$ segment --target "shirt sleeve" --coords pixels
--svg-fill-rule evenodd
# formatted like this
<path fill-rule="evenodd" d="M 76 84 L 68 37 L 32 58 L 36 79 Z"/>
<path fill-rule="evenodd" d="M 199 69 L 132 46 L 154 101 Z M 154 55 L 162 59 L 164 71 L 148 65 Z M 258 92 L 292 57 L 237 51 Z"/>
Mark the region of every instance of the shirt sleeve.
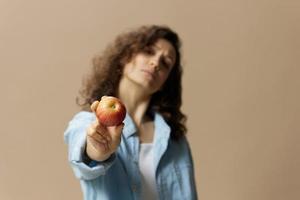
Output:
<path fill-rule="evenodd" d="M 75 175 L 78 179 L 87 180 L 91 180 L 105 174 L 107 170 L 111 167 L 114 162 L 116 158 L 115 153 L 108 159 L 106 161 L 100 162 L 93 161 L 88 164 L 84 163 L 84 153 L 86 145 L 86 130 L 91 123 L 96 119 L 94 114 L 89 112 L 82 111 L 75 115 L 69 123 L 67 128 L 64 133 L 64 140 L 68 147 L 68 160 L 73 170 Z"/>
<path fill-rule="evenodd" d="M 195 174 L 194 165 L 194 161 L 190 145 L 186 137 L 185 136 L 184 141 L 186 148 L 188 162 L 190 165 L 189 177 L 188 181 L 191 187 L 190 190 L 192 198 L 193 199 L 197 200 L 198 198 L 198 196 L 196 186 Z"/>

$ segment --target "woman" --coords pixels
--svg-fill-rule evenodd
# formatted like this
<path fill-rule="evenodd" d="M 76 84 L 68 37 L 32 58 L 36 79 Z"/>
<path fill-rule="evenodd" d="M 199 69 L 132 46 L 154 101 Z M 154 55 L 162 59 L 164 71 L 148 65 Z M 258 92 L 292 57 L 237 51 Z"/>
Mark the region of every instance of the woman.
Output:
<path fill-rule="evenodd" d="M 143 26 L 131 31 L 119 35 L 113 43 L 107 47 L 103 54 L 95 59 L 92 73 L 85 83 L 82 92 L 83 102 L 79 104 L 83 107 L 82 111 L 76 114 L 69 124 L 65 132 L 65 140 L 69 148 L 69 160 L 76 176 L 80 181 L 85 200 L 97 199 L 101 200 L 108 199 L 124 200 L 137 199 L 197 199 L 192 158 L 190 149 L 186 138 L 185 115 L 180 111 L 181 103 L 181 80 L 182 72 L 180 48 L 180 41 L 177 34 L 168 27 L 152 25 L 154 26 Z M 116 96 L 125 104 L 127 112 L 124 122 L 120 126 L 106 127 L 98 122 L 94 113 L 99 99 L 104 95 Z"/>

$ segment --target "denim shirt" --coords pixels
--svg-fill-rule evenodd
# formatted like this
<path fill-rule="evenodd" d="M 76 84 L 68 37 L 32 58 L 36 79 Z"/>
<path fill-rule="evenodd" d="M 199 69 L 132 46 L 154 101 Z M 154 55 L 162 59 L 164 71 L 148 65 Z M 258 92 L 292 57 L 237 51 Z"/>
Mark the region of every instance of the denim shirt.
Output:
<path fill-rule="evenodd" d="M 76 177 L 79 179 L 85 200 L 137 200 L 141 199 L 141 177 L 139 169 L 139 152 L 140 144 L 136 128 L 131 117 L 127 113 L 124 121 L 125 125 L 121 137 L 121 142 L 117 150 L 108 160 L 101 162 L 93 161 L 88 165 L 83 162 L 83 158 L 86 145 L 86 129 L 96 118 L 92 112 L 81 111 L 73 117 L 64 133 L 64 137 L 65 141 L 68 145 L 68 159 Z M 193 200 L 197 199 L 197 195 L 195 183 L 193 162 L 189 145 L 186 138 L 182 137 L 178 142 L 171 140 L 170 135 L 170 128 L 163 118 L 159 113 L 155 113 L 154 118 L 154 158 L 155 176 L 159 199 L 166 200 Z"/>

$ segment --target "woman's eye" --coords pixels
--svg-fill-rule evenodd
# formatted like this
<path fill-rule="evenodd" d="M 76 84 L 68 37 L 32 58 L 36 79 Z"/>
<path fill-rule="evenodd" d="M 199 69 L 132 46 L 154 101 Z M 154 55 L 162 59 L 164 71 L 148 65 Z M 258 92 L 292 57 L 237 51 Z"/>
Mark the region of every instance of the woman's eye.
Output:
<path fill-rule="evenodd" d="M 149 55 L 152 55 L 156 52 L 151 48 L 146 48 L 145 47 L 144 52 Z"/>
<path fill-rule="evenodd" d="M 171 64 L 171 63 L 165 60 L 163 60 L 163 66 L 165 66 L 168 70 L 170 68 Z"/>
<path fill-rule="evenodd" d="M 163 61 L 166 67 L 169 68 L 171 67 L 172 63 L 172 61 L 168 59 L 164 59 L 164 61 Z"/>

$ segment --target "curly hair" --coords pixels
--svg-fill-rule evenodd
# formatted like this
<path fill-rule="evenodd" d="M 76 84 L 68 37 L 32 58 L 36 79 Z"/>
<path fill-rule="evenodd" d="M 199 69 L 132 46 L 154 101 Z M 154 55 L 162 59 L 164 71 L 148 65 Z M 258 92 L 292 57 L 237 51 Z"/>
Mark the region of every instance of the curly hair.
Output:
<path fill-rule="evenodd" d="M 93 58 L 93 65 L 92 72 L 83 82 L 83 86 L 79 93 L 81 97 L 77 97 L 76 100 L 77 104 L 82 107 L 83 110 L 90 111 L 90 106 L 94 100 L 99 100 L 102 96 L 107 95 L 116 96 L 118 87 L 122 73 L 124 65 L 130 61 L 137 53 L 146 51 L 148 49 L 159 39 L 165 39 L 173 45 L 176 53 L 176 61 L 167 79 L 161 89 L 152 95 L 147 112 L 148 113 L 159 112 L 164 118 L 171 128 L 171 139 L 178 140 L 187 133 L 186 122 L 186 117 L 180 110 L 182 103 L 182 88 L 181 84 L 182 74 L 181 55 L 180 50 L 181 46 L 181 42 L 177 34 L 167 26 L 150 25 L 148 26 L 142 26 L 135 29 L 123 33 L 117 36 L 113 42 L 107 46 L 103 53 Z M 83 103 L 79 101 L 83 99 Z"/>

